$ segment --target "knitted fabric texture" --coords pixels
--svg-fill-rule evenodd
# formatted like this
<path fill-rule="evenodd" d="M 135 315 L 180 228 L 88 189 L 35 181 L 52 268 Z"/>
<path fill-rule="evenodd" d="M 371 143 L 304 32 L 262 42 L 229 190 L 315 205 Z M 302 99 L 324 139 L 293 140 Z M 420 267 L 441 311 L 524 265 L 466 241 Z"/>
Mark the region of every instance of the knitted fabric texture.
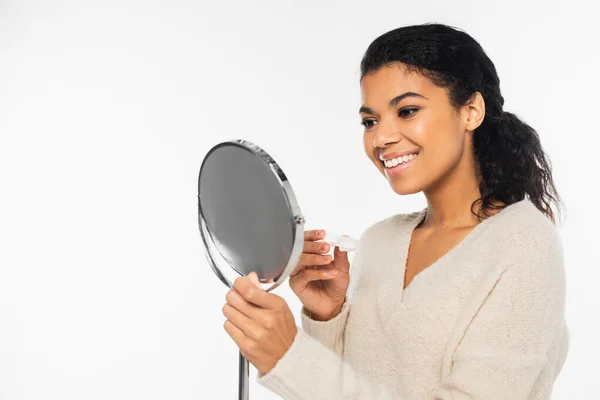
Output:
<path fill-rule="evenodd" d="M 257 382 L 287 400 L 323 400 L 350 399 L 387 400 L 550 399 L 553 383 L 563 367 L 568 350 L 569 334 L 565 319 L 565 278 L 562 244 L 556 227 L 527 198 L 509 206 L 475 226 L 463 240 L 430 266 L 418 273 L 403 291 L 404 272 L 412 231 L 426 216 L 426 210 L 391 216 L 372 225 L 361 235 L 350 270 L 350 287 L 341 313 L 329 321 L 313 321 L 303 307 L 300 312 L 302 324 L 289 350 L 267 374 L 257 376 Z"/>

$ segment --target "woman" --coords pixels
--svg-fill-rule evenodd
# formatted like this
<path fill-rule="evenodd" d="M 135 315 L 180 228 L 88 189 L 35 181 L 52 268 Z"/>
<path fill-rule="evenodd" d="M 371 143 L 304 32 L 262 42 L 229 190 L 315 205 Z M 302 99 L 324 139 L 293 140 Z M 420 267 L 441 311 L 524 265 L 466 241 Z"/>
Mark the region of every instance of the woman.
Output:
<path fill-rule="evenodd" d="M 428 206 L 422 211 L 395 215 L 374 224 L 363 233 L 351 270 L 346 254 L 335 248 L 332 261 L 322 231 L 306 231 L 303 258 L 290 278 L 290 286 L 302 302 L 302 329 L 298 330 L 288 305 L 278 296 L 256 288 L 256 274 L 237 279 L 234 287 L 227 295 L 225 328 L 251 363 L 259 370 L 258 382 L 287 399 L 547 399 L 567 357 L 568 333 L 564 318 L 565 282 L 562 249 L 551 204 L 558 209 L 559 201 L 548 162 L 535 131 L 511 113 L 505 112 L 496 69 L 479 44 L 464 32 L 438 23 L 398 28 L 379 37 L 368 48 L 361 64 L 361 89 L 363 105 L 360 109 L 366 154 L 398 195 L 424 192 Z"/>

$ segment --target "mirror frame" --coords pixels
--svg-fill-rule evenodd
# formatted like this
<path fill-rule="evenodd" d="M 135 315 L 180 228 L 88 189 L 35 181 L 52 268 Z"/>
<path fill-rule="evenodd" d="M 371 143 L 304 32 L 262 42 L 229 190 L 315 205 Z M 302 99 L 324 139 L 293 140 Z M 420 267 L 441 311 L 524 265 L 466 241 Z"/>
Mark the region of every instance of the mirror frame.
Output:
<path fill-rule="evenodd" d="M 202 209 L 200 187 L 200 178 L 202 175 L 202 170 L 211 153 L 217 149 L 224 146 L 236 146 L 250 152 L 267 164 L 270 170 L 278 180 L 290 211 L 290 218 L 292 222 L 293 236 L 294 239 L 289 261 L 283 271 L 276 279 L 260 280 L 261 284 L 273 284 L 265 291 L 270 291 L 282 284 L 296 267 L 300 259 L 303 249 L 305 220 L 302 214 L 295 195 L 290 183 L 288 179 L 280 167 L 270 155 L 256 144 L 242 139 L 235 139 L 216 144 L 206 155 L 201 166 L 198 177 L 198 218 L 199 228 L 204 247 L 206 259 L 214 272 L 227 287 L 232 288 L 233 284 L 221 271 L 216 262 L 215 252 L 211 248 L 209 241 L 214 245 L 214 241 L 208 228 L 206 222 Z M 239 273 L 234 268 L 230 268 Z"/>

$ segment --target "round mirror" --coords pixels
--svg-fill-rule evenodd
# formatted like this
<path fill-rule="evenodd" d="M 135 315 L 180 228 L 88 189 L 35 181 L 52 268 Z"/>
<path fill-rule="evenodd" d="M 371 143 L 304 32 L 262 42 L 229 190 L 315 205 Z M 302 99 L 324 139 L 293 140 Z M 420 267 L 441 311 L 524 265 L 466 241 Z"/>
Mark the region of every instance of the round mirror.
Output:
<path fill-rule="evenodd" d="M 209 262 L 219 277 L 231 288 L 232 282 L 225 278 L 225 273 L 217 263 L 215 253 L 209 249 L 214 247 L 229 266 L 239 274 L 246 276 L 252 271 L 256 272 L 261 283 L 276 283 L 266 290 L 272 290 L 287 278 L 299 261 L 303 246 L 304 222 L 289 182 L 275 161 L 263 150 L 256 145 L 244 140 L 235 140 L 217 144 L 206 155 L 201 166 L 198 181 L 198 209 L 200 228 L 204 238 Z"/>

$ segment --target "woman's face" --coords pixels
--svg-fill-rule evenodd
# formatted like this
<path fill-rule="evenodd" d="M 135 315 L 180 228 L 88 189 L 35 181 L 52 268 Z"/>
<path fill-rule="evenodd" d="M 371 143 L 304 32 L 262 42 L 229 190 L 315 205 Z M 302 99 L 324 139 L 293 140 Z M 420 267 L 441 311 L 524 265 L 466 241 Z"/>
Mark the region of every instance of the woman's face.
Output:
<path fill-rule="evenodd" d="M 435 85 L 427 78 L 417 73 L 407 73 L 402 64 L 398 63 L 391 66 L 384 67 L 373 74 L 364 75 L 361 83 L 362 105 L 360 114 L 364 129 L 364 147 L 367 155 L 386 178 L 395 192 L 399 194 L 409 194 L 424 191 L 435 186 L 460 165 L 462 159 L 467 158 L 471 160 L 461 164 L 472 164 L 471 136 L 467 134 L 469 111 L 467 107 L 457 112 L 451 105 L 446 90 Z M 382 159 L 389 159 L 392 164 L 384 165 Z M 403 155 L 401 159 L 396 157 Z"/>

